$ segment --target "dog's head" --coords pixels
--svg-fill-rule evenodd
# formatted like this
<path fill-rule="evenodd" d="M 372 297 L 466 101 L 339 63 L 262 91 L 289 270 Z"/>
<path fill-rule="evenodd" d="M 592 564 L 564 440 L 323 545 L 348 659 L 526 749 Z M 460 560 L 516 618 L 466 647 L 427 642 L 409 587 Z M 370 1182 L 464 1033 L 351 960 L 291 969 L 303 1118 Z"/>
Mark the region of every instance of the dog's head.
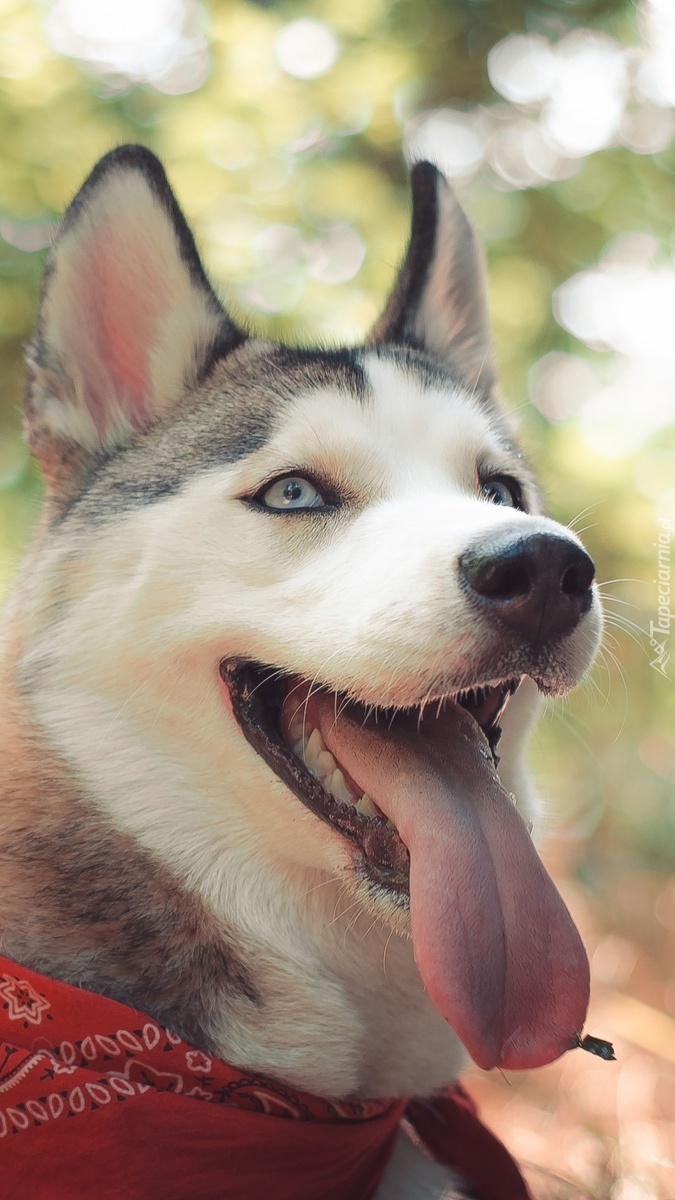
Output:
<path fill-rule="evenodd" d="M 219 911 L 234 903 L 230 881 L 253 871 L 342 873 L 359 903 L 413 938 L 419 970 L 430 995 L 481 1065 L 526 1066 L 548 1061 L 573 1044 L 583 1022 L 588 994 L 587 962 L 573 924 L 533 849 L 526 825 L 532 814 L 519 757 L 533 693 L 562 694 L 577 682 L 593 658 L 601 624 L 591 561 L 576 536 L 543 514 L 538 488 L 497 399 L 480 261 L 466 218 L 443 178 L 427 163 L 413 168 L 413 222 L 409 250 L 391 298 L 366 347 L 300 351 L 251 340 L 225 314 L 206 279 L 191 235 L 156 159 L 144 149 L 126 146 L 102 159 L 70 207 L 46 271 L 38 330 L 29 355 L 27 431 L 48 483 L 45 523 L 22 594 L 27 613 L 22 677 L 37 719 L 106 814 L 161 857 Z"/>

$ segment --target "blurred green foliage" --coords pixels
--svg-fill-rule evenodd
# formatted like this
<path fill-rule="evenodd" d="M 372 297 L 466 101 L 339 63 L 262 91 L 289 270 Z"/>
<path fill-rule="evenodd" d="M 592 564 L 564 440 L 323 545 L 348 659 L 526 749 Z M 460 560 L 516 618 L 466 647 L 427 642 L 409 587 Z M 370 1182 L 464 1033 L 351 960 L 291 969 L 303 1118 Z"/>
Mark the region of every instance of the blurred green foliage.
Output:
<path fill-rule="evenodd" d="M 534 31 L 554 41 L 576 27 L 599 29 L 628 44 L 637 40 L 633 0 L 550 0 L 538 4 L 516 0 L 315 0 L 273 3 L 215 0 L 197 12 L 210 53 L 210 72 L 200 87 L 174 95 L 114 78 L 53 50 L 44 31 L 49 5 L 19 0 L 0 0 L 0 222 L 0 326 L 0 583 L 8 583 L 39 506 L 40 481 L 20 442 L 21 355 L 34 319 L 44 250 L 18 249 L 61 213 L 98 156 L 122 141 L 143 141 L 160 155 L 199 241 L 207 267 L 223 295 L 256 331 L 295 340 L 355 340 L 364 334 L 383 302 L 408 234 L 408 195 L 401 146 L 405 115 L 437 107 L 499 106 L 486 69 L 489 50 L 511 32 Z M 605 581 L 610 614 L 624 614 L 644 631 L 656 614 L 656 535 L 675 489 L 675 434 L 663 426 L 646 444 L 636 437 L 635 453 L 609 457 L 588 445 L 574 416 L 553 422 L 527 402 L 533 364 L 552 351 L 570 352 L 602 365 L 610 352 L 585 349 L 555 322 L 550 298 L 557 285 L 595 262 L 618 234 L 648 232 L 666 259 L 674 245 L 675 149 L 672 144 L 652 155 L 616 146 L 582 157 L 568 176 L 536 187 L 508 188 L 483 170 L 462 193 L 487 251 L 492 314 L 505 394 L 520 416 L 528 448 L 546 481 L 553 515 L 566 522 L 585 512 L 579 523 Z M 609 626 L 604 662 L 571 700 L 550 706 L 533 749 L 534 764 L 560 832 L 572 841 L 584 882 L 605 904 L 598 861 L 603 854 L 665 872 L 675 865 L 675 696 L 672 681 L 651 668 L 648 639 Z M 261 269 L 259 235 L 271 225 L 293 226 L 307 242 L 336 221 L 350 224 L 368 249 L 362 266 L 351 279 L 336 284 L 306 272 L 281 274 L 279 287 L 289 289 L 290 302 L 267 314 L 247 298 Z M 285 24 L 302 16 L 327 23 L 340 47 L 335 63 L 317 78 L 297 78 L 279 68 L 274 42 Z M 642 402 L 635 394 L 636 423 Z"/>

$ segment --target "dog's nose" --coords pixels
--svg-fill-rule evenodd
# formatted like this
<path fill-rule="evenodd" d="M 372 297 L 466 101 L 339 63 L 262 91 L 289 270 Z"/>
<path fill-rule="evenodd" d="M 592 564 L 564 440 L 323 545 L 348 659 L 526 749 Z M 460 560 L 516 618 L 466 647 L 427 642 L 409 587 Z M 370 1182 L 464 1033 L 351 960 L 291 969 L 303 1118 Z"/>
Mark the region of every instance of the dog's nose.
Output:
<path fill-rule="evenodd" d="M 479 600 L 486 614 L 494 617 L 537 647 L 552 638 L 569 634 L 591 606 L 594 563 L 586 552 L 565 536 L 541 532 L 516 537 L 510 532 L 484 538 L 470 546 L 460 558 L 460 569 L 474 599 Z"/>

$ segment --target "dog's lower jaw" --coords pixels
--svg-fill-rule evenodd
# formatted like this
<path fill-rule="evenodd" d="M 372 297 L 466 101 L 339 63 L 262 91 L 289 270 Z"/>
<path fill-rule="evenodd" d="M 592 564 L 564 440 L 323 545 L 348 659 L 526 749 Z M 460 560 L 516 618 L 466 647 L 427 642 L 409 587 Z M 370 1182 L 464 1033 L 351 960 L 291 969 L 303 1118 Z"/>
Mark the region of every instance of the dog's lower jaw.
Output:
<path fill-rule="evenodd" d="M 296 877 L 291 892 L 295 892 L 294 926 L 275 924 L 273 908 L 258 912 L 258 928 L 241 930 L 248 951 L 259 963 L 265 984 L 257 1010 L 235 1025 L 229 1014 L 224 1012 L 217 1035 L 221 1055 L 310 1093 L 342 1100 L 431 1094 L 455 1080 L 466 1061 L 466 1052 L 425 993 L 415 964 L 411 940 L 379 917 L 371 901 L 339 880 L 318 872 Z M 263 935 L 259 926 L 266 925 L 269 932 Z"/>

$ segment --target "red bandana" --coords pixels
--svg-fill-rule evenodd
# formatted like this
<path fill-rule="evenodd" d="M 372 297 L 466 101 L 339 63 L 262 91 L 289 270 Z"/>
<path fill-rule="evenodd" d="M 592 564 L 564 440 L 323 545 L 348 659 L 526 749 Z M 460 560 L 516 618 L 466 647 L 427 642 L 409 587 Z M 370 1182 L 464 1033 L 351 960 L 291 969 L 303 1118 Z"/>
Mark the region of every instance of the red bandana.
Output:
<path fill-rule="evenodd" d="M 106 998 L 47 978 L 0 957 L 0 1171 L 4 1194 L 31 1200 L 108 1200 L 267 1200 L 272 1193 L 276 1200 L 372 1200 L 390 1158 L 401 1118 L 405 1116 L 435 1158 L 461 1172 L 482 1200 L 532 1200 L 529 1191 L 509 1153 L 479 1120 L 473 1103 L 458 1086 L 432 1102 L 407 1101 L 335 1102 L 300 1093 L 269 1079 L 233 1067 L 193 1047 L 140 1012 Z"/>

